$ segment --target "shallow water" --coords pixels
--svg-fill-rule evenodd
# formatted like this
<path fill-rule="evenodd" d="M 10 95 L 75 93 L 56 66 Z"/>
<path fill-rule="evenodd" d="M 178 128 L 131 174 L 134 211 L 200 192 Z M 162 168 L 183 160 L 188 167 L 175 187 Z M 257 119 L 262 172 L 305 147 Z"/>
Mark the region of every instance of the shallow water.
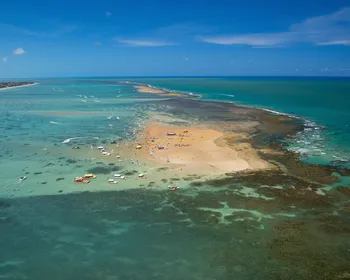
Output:
<path fill-rule="evenodd" d="M 149 112 L 165 111 L 199 122 L 215 114 L 215 120 L 227 120 L 227 114 L 218 108 L 202 113 L 208 105 L 188 102 L 186 107 L 179 107 L 177 101 L 151 103 L 160 99 L 156 96 L 137 92 L 129 85 L 124 85 L 113 79 L 64 79 L 58 80 L 43 80 L 39 85 L 0 92 L 0 131 L 1 135 L 0 166 L 1 173 L 0 186 L 0 279 L 205 279 L 238 279 L 344 279 L 350 265 L 350 227 L 348 198 L 331 188 L 327 191 L 307 184 L 303 185 L 295 178 L 272 176 L 258 182 L 236 178 L 224 181 L 210 181 L 194 184 L 190 179 L 178 181 L 184 188 L 176 192 L 164 191 L 164 186 L 150 186 L 145 189 L 131 189 L 127 191 L 64 193 L 85 190 L 96 191 L 113 172 L 141 172 L 144 168 L 127 161 L 111 163 L 111 158 L 96 158 L 96 146 L 133 137 L 147 119 Z M 202 94 L 203 99 L 231 100 L 225 94 L 238 96 L 249 105 L 262 105 L 275 110 L 298 114 L 297 107 L 290 111 L 286 101 L 272 98 L 276 91 L 274 84 L 254 84 L 252 90 L 247 81 L 238 88 L 230 81 L 206 80 L 146 80 L 149 83 Z M 325 137 L 330 134 L 338 135 L 334 127 L 341 127 L 349 113 L 340 104 L 339 119 L 324 122 L 313 115 L 301 114 L 317 122 L 312 129 L 300 134 L 289 147 L 300 149 L 310 141 L 327 153 L 332 148 L 332 155 L 349 156 L 343 137 L 347 130 L 340 129 L 338 139 Z M 71 179 L 87 172 L 98 173 L 98 178 L 88 186 L 79 187 Z M 130 179 L 120 183 L 116 189 L 125 186 L 139 188 L 140 181 Z M 318 162 L 329 163 L 331 159 L 316 157 Z M 15 184 L 22 175 L 29 177 L 20 184 Z M 319 113 L 323 105 L 316 102 L 315 109 Z M 60 195 L 35 196 L 35 194 L 54 194 Z M 257 97 L 259 87 L 264 95 Z M 290 88 L 283 84 L 277 88 Z M 319 129 L 321 124 L 327 129 Z"/>
<path fill-rule="evenodd" d="M 48 188 L 47 183 L 62 184 L 67 185 L 66 181 L 55 181 L 59 178 L 69 178 L 69 181 L 87 171 L 95 161 L 93 151 L 100 145 L 108 144 L 112 141 L 118 141 L 131 138 L 142 125 L 147 117 L 147 112 L 153 110 L 152 105 L 146 105 L 143 95 L 136 94 L 131 86 L 124 86 L 117 84 L 106 84 L 102 82 L 85 80 L 44 80 L 38 85 L 22 88 L 8 90 L 0 92 L 0 132 L 3 137 L 0 141 L 2 148 L 0 152 L 0 168 L 2 175 L 0 186 L 0 191 L 4 196 L 12 195 L 13 191 L 26 194 L 47 193 L 43 188 Z M 20 185 L 15 185 L 20 176 L 27 176 L 27 180 Z M 75 146 L 81 150 L 74 150 Z"/>

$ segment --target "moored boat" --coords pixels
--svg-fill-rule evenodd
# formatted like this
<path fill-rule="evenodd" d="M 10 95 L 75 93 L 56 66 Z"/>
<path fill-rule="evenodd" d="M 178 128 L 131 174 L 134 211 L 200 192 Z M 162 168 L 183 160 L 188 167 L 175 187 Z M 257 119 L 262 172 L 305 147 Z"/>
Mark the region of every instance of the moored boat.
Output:
<path fill-rule="evenodd" d="M 89 183 L 90 181 L 90 179 L 82 177 L 76 177 L 74 180 L 74 182 L 79 183 Z"/>

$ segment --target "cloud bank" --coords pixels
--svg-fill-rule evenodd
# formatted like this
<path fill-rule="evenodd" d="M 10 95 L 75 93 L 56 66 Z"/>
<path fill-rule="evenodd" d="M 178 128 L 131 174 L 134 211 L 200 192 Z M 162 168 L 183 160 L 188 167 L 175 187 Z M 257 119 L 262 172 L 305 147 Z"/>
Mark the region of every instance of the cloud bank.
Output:
<path fill-rule="evenodd" d="M 350 45 L 350 7 L 346 7 L 332 14 L 314 17 L 305 20 L 299 23 L 291 25 L 287 31 L 275 33 L 257 33 L 222 35 L 200 36 L 199 40 L 209 43 L 225 45 L 247 45 L 259 47 L 274 46 L 296 43 L 311 43 L 317 45 L 321 45 L 325 46 L 330 45 Z"/>

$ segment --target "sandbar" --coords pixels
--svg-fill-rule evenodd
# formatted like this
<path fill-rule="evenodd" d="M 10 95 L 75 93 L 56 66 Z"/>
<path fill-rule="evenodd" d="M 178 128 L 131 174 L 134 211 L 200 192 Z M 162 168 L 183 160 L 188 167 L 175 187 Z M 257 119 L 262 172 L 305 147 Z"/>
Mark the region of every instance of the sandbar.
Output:
<path fill-rule="evenodd" d="M 186 95 L 182 93 L 174 92 L 168 92 L 164 90 L 148 86 L 144 85 L 138 85 L 133 87 L 139 92 L 142 93 L 149 93 L 158 95 L 162 96 L 173 97 L 185 97 Z"/>
<path fill-rule="evenodd" d="M 184 173 L 203 175 L 212 174 L 223 174 L 231 172 L 237 172 L 245 170 L 259 170 L 273 168 L 270 163 L 260 158 L 257 151 L 247 142 L 243 141 L 247 139 L 247 135 L 242 133 L 225 133 L 209 128 L 190 126 L 181 126 L 167 125 L 156 122 L 152 122 L 145 126 L 135 143 L 143 147 L 138 152 L 139 156 L 160 165 L 168 165 L 175 169 L 180 170 Z M 169 133 L 174 135 L 167 135 Z"/>

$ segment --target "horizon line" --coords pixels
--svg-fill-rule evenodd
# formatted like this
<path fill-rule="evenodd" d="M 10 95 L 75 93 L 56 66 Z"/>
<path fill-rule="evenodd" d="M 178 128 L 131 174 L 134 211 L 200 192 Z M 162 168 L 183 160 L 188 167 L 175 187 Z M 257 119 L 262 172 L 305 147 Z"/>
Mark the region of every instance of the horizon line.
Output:
<path fill-rule="evenodd" d="M 40 79 L 38 80 L 47 79 L 87 79 L 102 78 L 109 79 L 116 78 L 114 79 L 135 78 L 346 78 L 350 78 L 350 76 L 321 75 L 301 75 L 297 76 L 293 75 L 219 75 L 215 76 L 211 75 L 187 75 L 183 76 L 179 75 L 170 75 L 166 76 L 156 75 L 144 75 L 146 76 L 137 75 L 133 76 L 127 75 L 123 76 L 60 76 L 38 77 L 31 77 L 9 78 L 0 78 L 0 82 L 3 82 L 7 80 L 20 80 L 18 79 L 27 80 L 31 80 Z"/>

